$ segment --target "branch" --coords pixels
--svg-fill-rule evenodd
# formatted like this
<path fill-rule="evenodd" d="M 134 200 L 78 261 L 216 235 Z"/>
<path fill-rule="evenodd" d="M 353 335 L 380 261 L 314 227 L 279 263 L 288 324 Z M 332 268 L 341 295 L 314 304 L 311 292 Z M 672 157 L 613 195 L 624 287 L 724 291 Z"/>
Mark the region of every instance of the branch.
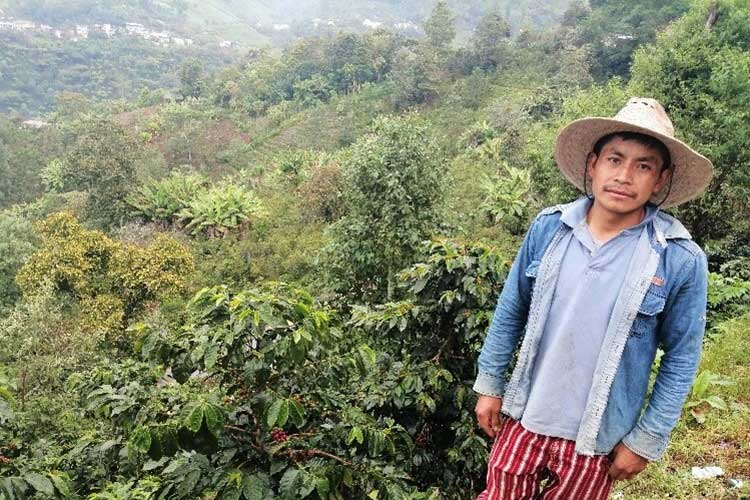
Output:
<path fill-rule="evenodd" d="M 231 425 L 224 425 L 225 429 L 250 435 L 256 438 L 256 440 L 248 439 L 243 441 L 249 444 L 254 448 L 259 451 L 265 453 L 267 452 L 265 448 L 262 444 L 257 444 L 260 442 L 258 433 L 239 427 Z"/>
<path fill-rule="evenodd" d="M 306 451 L 308 456 L 320 456 L 331 459 L 340 463 L 344 465 L 351 466 L 353 465 L 353 463 L 335 455 L 316 448 L 313 448 Z M 289 451 L 294 451 L 293 449 Z"/>

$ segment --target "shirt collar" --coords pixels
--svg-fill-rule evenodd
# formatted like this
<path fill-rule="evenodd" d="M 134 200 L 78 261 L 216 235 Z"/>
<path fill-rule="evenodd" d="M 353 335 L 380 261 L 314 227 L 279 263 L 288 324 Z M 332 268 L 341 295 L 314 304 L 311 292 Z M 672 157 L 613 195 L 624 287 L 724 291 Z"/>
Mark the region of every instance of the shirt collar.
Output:
<path fill-rule="evenodd" d="M 585 221 L 587 213 L 593 201 L 586 197 L 582 197 L 566 206 L 562 211 L 560 220 L 571 228 L 574 228 Z M 644 217 L 641 222 L 622 231 L 626 234 L 641 228 L 652 221 L 660 210 L 657 206 L 649 202 L 646 205 L 646 212 Z"/>

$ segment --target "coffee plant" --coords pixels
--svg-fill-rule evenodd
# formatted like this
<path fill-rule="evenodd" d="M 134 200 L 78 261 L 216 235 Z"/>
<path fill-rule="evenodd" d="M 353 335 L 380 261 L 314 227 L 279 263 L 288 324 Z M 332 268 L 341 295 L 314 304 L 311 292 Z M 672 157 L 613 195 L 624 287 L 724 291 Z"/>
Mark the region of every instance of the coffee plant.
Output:
<path fill-rule="evenodd" d="M 77 439 L 50 470 L 13 469 L 12 498 L 31 498 L 35 491 L 51 492 L 49 497 L 66 498 L 63 490 L 94 499 L 125 498 L 170 499 L 216 498 L 225 499 L 316 498 L 328 500 L 356 498 L 411 499 L 464 498 L 478 489 L 488 446 L 473 424 L 471 383 L 477 354 L 508 264 L 489 248 L 442 240 L 424 244 L 425 260 L 398 274 L 398 301 L 353 309 L 351 316 L 315 301 L 307 291 L 280 282 L 234 292 L 225 286 L 207 287 L 196 294 L 174 324 L 155 317 L 132 326 L 136 359 L 113 360 L 91 371 L 69 376 L 68 388 L 80 401 L 81 417 L 100 423 Z M 41 489 L 22 478 L 31 473 Z M 439 460 L 446 466 L 437 469 L 432 465 Z"/>

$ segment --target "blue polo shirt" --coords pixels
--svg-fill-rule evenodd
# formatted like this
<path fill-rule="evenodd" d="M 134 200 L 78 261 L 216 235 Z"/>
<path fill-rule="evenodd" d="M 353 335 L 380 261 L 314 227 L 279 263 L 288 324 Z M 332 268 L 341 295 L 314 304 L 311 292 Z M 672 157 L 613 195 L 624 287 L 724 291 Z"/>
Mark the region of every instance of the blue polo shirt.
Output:
<path fill-rule="evenodd" d="M 586 222 L 586 215 L 592 202 L 584 198 L 571 206 L 562 214 L 561 221 L 574 230 L 563 257 L 547 320 L 533 367 L 529 397 L 520 423 L 527 429 L 542 435 L 575 440 L 588 398 L 600 350 L 614 306 L 639 237 L 659 209 L 647 204 L 645 217 L 640 223 L 625 230 L 603 244 L 594 239 Z"/>

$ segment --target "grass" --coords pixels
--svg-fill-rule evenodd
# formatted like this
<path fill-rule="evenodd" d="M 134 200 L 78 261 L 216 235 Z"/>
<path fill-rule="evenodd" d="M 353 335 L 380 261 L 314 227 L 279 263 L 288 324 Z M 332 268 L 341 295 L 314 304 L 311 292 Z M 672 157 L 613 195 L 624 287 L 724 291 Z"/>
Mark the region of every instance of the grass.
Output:
<path fill-rule="evenodd" d="M 665 456 L 661 461 L 650 464 L 644 472 L 631 481 L 617 484 L 612 497 L 630 500 L 685 499 L 750 499 L 750 350 L 747 346 L 750 335 L 750 318 L 732 320 L 723 325 L 723 332 L 705 348 L 700 370 L 708 370 L 733 380 L 736 384 L 729 386 L 715 386 L 711 393 L 721 396 L 730 407 L 727 411 L 708 410 L 705 423 L 701 425 L 694 422 L 686 411 L 673 434 L 670 445 Z M 718 478 L 698 481 L 692 478 L 691 471 L 692 466 L 704 467 L 711 465 L 720 466 L 726 475 Z M 731 489 L 726 482 L 729 478 L 743 480 L 744 486 L 739 489 Z"/>

